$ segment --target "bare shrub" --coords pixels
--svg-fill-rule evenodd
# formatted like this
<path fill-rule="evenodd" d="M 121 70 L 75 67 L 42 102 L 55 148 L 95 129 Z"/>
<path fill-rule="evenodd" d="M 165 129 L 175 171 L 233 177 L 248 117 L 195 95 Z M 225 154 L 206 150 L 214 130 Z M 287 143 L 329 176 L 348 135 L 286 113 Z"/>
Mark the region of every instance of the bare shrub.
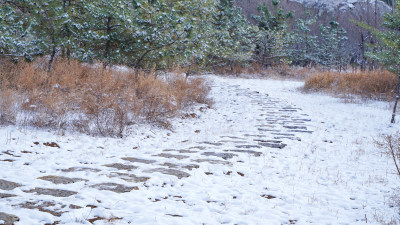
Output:
<path fill-rule="evenodd" d="M 313 74 L 305 80 L 304 90 L 311 91 L 324 91 L 342 95 L 357 95 L 364 99 L 377 99 L 390 101 L 394 97 L 394 93 L 397 77 L 392 73 L 385 71 L 375 70 L 377 71 L 366 71 L 344 72 L 342 73 L 333 71 L 317 72 Z"/>
<path fill-rule="evenodd" d="M 399 176 L 400 176 L 400 131 L 396 133 L 391 135 L 386 135 L 382 137 L 380 141 L 375 141 L 376 145 L 383 150 L 388 155 L 392 158 L 395 167 Z"/>
<path fill-rule="evenodd" d="M 60 59 L 55 61 L 51 71 L 47 73 L 45 64 L 41 58 L 33 63 L 20 62 L 16 64 L 10 61 L 0 61 L 4 66 L 5 70 L 0 73 L 1 90 L 0 95 L 0 124 L 16 124 L 27 126 L 44 127 L 58 129 L 64 129 L 71 128 L 78 131 L 93 134 L 99 134 L 105 136 L 123 136 L 126 126 L 140 121 L 155 122 L 164 126 L 169 126 L 168 118 L 175 116 L 178 111 L 195 103 L 202 103 L 206 101 L 209 90 L 208 84 L 204 79 L 195 77 L 187 79 L 182 75 L 172 75 L 174 82 L 159 78 L 154 71 L 147 72 L 130 70 L 117 70 L 105 69 L 100 66 L 83 64 L 73 60 L 68 61 Z"/>

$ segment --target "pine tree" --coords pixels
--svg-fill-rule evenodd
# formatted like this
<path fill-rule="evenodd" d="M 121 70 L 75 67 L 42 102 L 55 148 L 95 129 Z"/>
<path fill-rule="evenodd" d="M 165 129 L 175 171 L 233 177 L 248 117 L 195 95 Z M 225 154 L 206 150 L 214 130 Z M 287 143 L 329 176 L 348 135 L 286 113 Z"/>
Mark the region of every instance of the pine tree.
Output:
<path fill-rule="evenodd" d="M 264 3 L 258 6 L 259 15 L 252 17 L 257 23 L 259 30 L 256 40 L 256 48 L 255 53 L 258 61 L 265 65 L 269 65 L 287 60 L 290 54 L 288 50 L 290 44 L 293 40 L 293 35 L 288 29 L 290 20 L 294 17 L 293 11 L 286 13 L 281 6 L 279 8 L 280 0 L 272 0 L 273 10 L 271 11 L 269 7 Z"/>
<path fill-rule="evenodd" d="M 225 65 L 223 66 L 234 64 L 242 64 L 251 59 L 253 49 L 255 47 L 251 39 L 256 30 L 254 26 L 249 23 L 238 7 L 234 5 L 234 1 L 230 0 L 219 0 L 216 5 L 213 14 L 211 43 L 213 47 L 209 57 L 211 63 L 218 63 L 220 66 Z"/>
<path fill-rule="evenodd" d="M 329 67 L 337 66 L 340 70 L 345 65 L 347 61 L 346 56 L 346 50 L 345 48 L 347 39 L 346 32 L 343 28 L 342 29 L 337 21 L 331 20 L 328 26 L 320 25 L 320 38 L 318 59 L 320 64 Z"/>
<path fill-rule="evenodd" d="M 316 64 L 318 61 L 318 43 L 317 36 L 311 33 L 311 26 L 316 23 L 317 17 L 315 16 L 311 17 L 310 12 L 305 12 L 305 19 L 300 18 L 296 20 L 296 23 L 294 39 L 295 43 L 292 47 L 291 53 L 291 58 L 294 63 L 298 65 L 305 66 L 312 64 Z"/>
<path fill-rule="evenodd" d="M 393 12 L 384 16 L 384 20 L 383 25 L 386 30 L 382 32 L 372 27 L 365 24 L 360 23 L 358 24 L 374 33 L 379 41 L 380 48 L 376 48 L 376 50 L 372 52 L 368 52 L 367 55 L 370 58 L 379 62 L 383 65 L 390 71 L 394 73 L 398 76 L 398 81 L 396 91 L 396 98 L 392 116 L 391 123 L 395 123 L 395 118 L 397 105 L 400 97 L 400 0 L 395 0 L 395 8 Z"/>

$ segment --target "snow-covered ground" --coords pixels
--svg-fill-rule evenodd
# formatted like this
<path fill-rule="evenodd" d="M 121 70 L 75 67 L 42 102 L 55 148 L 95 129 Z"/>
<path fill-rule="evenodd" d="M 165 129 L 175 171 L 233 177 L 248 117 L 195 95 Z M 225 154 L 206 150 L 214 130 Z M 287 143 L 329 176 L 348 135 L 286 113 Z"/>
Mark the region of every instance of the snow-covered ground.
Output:
<path fill-rule="evenodd" d="M 216 102 L 211 109 L 201 106 L 184 117 L 173 121 L 174 130 L 164 130 L 144 125 L 133 127 L 129 135 L 122 139 L 94 137 L 78 134 L 58 134 L 41 130 L 6 127 L 0 129 L 0 221 L 18 221 L 14 224 L 241 224 L 363 224 L 377 224 L 398 217 L 398 208 L 394 207 L 391 199 L 400 183 L 391 159 L 374 146 L 374 139 L 379 139 L 379 135 L 393 133 L 400 128 L 400 124 L 390 125 L 390 108 L 388 103 L 377 102 L 358 104 L 344 104 L 343 100 L 320 94 L 303 94 L 297 90 L 302 82 L 217 77 L 207 76 L 213 83 L 212 96 Z"/>

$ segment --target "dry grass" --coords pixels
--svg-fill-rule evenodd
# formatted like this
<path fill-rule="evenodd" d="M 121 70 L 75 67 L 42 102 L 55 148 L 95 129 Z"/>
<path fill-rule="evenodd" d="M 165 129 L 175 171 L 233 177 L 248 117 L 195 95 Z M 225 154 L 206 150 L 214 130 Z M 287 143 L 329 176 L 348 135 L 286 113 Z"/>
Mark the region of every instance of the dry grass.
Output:
<path fill-rule="evenodd" d="M 291 66 L 284 63 L 270 67 L 266 68 L 262 65 L 257 63 L 253 63 L 253 64 L 245 66 L 236 66 L 215 68 L 215 73 L 223 75 L 233 75 L 238 76 L 245 75 L 245 77 L 249 75 L 262 78 L 290 80 L 304 80 L 312 74 L 319 70 L 319 68 L 299 67 Z"/>
<path fill-rule="evenodd" d="M 330 71 L 315 73 L 306 79 L 304 87 L 304 90 L 309 91 L 320 91 L 329 92 L 343 96 L 358 96 L 365 100 L 368 99 L 385 100 L 389 101 L 393 99 L 395 87 L 397 82 L 397 78 L 394 74 L 387 71 L 380 71 L 370 71 L 342 72 L 344 73 Z"/>
<path fill-rule="evenodd" d="M 69 128 L 91 134 L 99 134 L 105 136 L 122 136 L 128 125 L 142 121 L 160 124 L 168 125 L 168 119 L 176 115 L 179 111 L 196 103 L 208 103 L 209 86 L 204 79 L 196 77 L 188 79 L 183 75 L 177 74 L 169 75 L 167 79 L 158 76 L 153 72 L 140 72 L 136 71 L 103 69 L 101 66 L 87 65 L 74 61 L 57 60 L 50 72 L 46 71 L 46 60 L 38 60 L 33 63 L 21 62 L 15 65 L 12 61 L 1 60 L 0 65 L 2 69 L 0 73 L 0 124 L 15 124 L 25 126 L 45 127 L 59 129 L 65 129 Z"/>

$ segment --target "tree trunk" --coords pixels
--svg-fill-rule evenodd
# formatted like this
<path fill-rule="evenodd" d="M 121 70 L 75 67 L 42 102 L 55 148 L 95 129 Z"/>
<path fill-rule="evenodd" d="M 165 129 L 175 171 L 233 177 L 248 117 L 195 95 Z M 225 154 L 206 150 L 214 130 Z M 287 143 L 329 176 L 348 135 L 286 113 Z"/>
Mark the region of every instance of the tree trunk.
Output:
<path fill-rule="evenodd" d="M 52 51 L 49 62 L 47 70 L 47 72 L 50 72 L 52 64 L 54 60 L 56 53 L 56 49 L 55 44 L 52 49 Z"/>
<path fill-rule="evenodd" d="M 396 93 L 396 97 L 394 106 L 393 111 L 391 122 L 391 123 L 395 123 L 395 118 L 397 106 L 400 96 L 400 75 L 398 75 L 398 81 Z"/>
<path fill-rule="evenodd" d="M 104 69 L 105 68 L 106 68 L 108 64 L 107 59 L 109 56 L 110 47 L 111 43 L 111 37 L 109 36 L 105 46 L 105 49 L 103 57 L 106 62 L 103 62 Z M 110 15 L 107 19 L 107 34 L 110 35 L 111 31 L 111 22 L 112 18 Z"/>

